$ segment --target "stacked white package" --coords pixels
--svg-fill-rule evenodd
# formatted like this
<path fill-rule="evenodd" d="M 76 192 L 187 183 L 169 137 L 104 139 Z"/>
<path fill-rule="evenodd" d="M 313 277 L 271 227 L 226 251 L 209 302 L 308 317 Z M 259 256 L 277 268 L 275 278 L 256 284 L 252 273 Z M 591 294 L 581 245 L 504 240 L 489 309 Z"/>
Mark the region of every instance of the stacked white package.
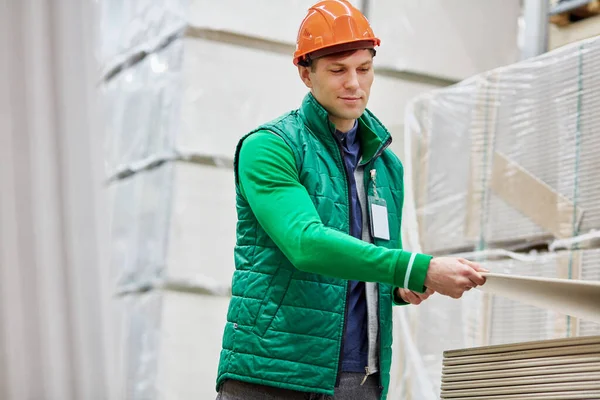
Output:
<path fill-rule="evenodd" d="M 117 283 L 121 290 L 133 290 L 167 283 L 186 281 L 199 284 L 204 280 L 219 283 L 219 288 L 229 285 L 234 268 L 232 251 L 235 244 L 236 213 L 235 208 L 235 192 L 231 170 L 182 162 L 166 164 L 150 170 L 141 172 L 113 184 L 111 188 L 113 209 L 112 224 L 112 264 L 118 276 Z"/>
<path fill-rule="evenodd" d="M 225 297 L 206 296 L 165 291 L 153 291 L 143 294 L 123 297 L 123 324 L 122 339 L 124 355 L 122 368 L 125 372 L 126 380 L 121 398 L 135 400 L 198 399 L 210 399 L 216 396 L 216 378 L 223 331 L 225 324 L 229 299 Z"/>
<path fill-rule="evenodd" d="M 244 135 L 264 122 L 275 118 L 287 111 L 297 107 L 306 91 L 290 61 L 289 57 L 206 40 L 186 38 L 172 43 L 168 47 L 148 56 L 138 64 L 118 74 L 104 86 L 108 111 L 111 120 L 108 135 L 107 171 L 110 176 L 119 171 L 144 162 L 181 153 L 190 153 L 208 156 L 223 156 L 232 160 L 237 141 Z"/>

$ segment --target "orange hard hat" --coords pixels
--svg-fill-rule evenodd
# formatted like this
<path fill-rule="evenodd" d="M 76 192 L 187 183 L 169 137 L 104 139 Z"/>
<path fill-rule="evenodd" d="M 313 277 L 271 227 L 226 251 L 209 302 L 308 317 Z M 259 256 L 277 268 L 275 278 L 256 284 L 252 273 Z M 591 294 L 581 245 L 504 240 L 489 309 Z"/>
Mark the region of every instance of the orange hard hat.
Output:
<path fill-rule="evenodd" d="M 294 64 L 297 65 L 303 61 L 307 61 L 309 55 L 314 58 L 341 51 L 370 48 L 380 45 L 380 39 L 375 36 L 366 17 L 356 8 L 346 0 L 325 0 L 317 3 L 310 8 L 300 27 L 297 38 L 296 50 L 294 54 Z"/>

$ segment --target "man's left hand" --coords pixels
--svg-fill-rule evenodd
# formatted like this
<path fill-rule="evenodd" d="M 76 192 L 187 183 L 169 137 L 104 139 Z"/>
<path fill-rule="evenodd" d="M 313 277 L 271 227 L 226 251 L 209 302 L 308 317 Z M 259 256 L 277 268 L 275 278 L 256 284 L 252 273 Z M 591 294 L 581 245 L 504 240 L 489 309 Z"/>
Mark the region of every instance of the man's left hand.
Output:
<path fill-rule="evenodd" d="M 431 296 L 435 292 L 431 289 L 427 289 L 426 292 L 422 293 L 415 292 L 407 289 L 399 288 L 397 290 L 397 294 L 406 302 L 414 305 L 418 305 Z"/>

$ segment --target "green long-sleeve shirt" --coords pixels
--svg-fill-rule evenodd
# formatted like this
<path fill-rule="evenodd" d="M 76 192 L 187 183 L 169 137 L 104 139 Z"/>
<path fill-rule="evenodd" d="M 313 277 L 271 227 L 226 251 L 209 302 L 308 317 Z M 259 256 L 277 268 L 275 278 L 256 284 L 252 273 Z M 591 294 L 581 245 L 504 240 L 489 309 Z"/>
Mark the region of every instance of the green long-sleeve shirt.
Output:
<path fill-rule="evenodd" d="M 263 131 L 255 133 L 245 140 L 239 155 L 239 181 L 241 192 L 248 202 L 259 223 L 279 248 L 295 267 L 303 271 L 351 280 L 386 283 L 405 288 L 405 282 L 410 282 L 407 288 L 419 292 L 425 291 L 424 283 L 431 256 L 409 252 L 397 249 L 388 249 L 365 242 L 337 230 L 326 227 L 322 222 L 305 188 L 300 182 L 294 156 L 288 145 L 279 137 L 269 132 Z M 406 271 L 410 275 L 410 279 L 403 279 Z M 397 304 L 403 304 L 401 299 L 395 298 Z"/>

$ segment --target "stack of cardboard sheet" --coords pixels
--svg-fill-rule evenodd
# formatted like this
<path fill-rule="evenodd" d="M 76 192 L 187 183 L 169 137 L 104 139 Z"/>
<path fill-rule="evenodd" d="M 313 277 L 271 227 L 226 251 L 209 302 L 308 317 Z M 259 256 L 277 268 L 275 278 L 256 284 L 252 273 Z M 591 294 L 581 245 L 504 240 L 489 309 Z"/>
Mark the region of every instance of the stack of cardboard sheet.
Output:
<path fill-rule="evenodd" d="M 600 336 L 593 337 L 562 339 L 483 347 L 444 352 L 441 399 L 490 399 L 561 399 L 600 399 Z"/>
<path fill-rule="evenodd" d="M 437 294 L 419 306 L 409 309 L 414 316 L 415 325 L 411 327 L 412 331 L 411 345 L 403 342 L 402 354 L 406 354 L 413 347 L 422 358 L 422 370 L 405 369 L 400 373 L 413 374 L 411 379 L 415 382 L 426 377 L 439 394 L 444 350 L 556 339 L 571 337 L 600 335 L 600 323 L 583 318 L 568 316 L 561 312 L 550 308 L 541 308 L 488 292 L 477 290 L 473 290 L 464 294 L 459 301 Z M 486 262 L 484 266 L 494 273 L 523 276 L 534 278 L 552 278 L 600 281 L 600 269 L 597 261 L 600 257 L 600 249 L 565 251 L 525 257 L 521 260 L 506 259 Z"/>

